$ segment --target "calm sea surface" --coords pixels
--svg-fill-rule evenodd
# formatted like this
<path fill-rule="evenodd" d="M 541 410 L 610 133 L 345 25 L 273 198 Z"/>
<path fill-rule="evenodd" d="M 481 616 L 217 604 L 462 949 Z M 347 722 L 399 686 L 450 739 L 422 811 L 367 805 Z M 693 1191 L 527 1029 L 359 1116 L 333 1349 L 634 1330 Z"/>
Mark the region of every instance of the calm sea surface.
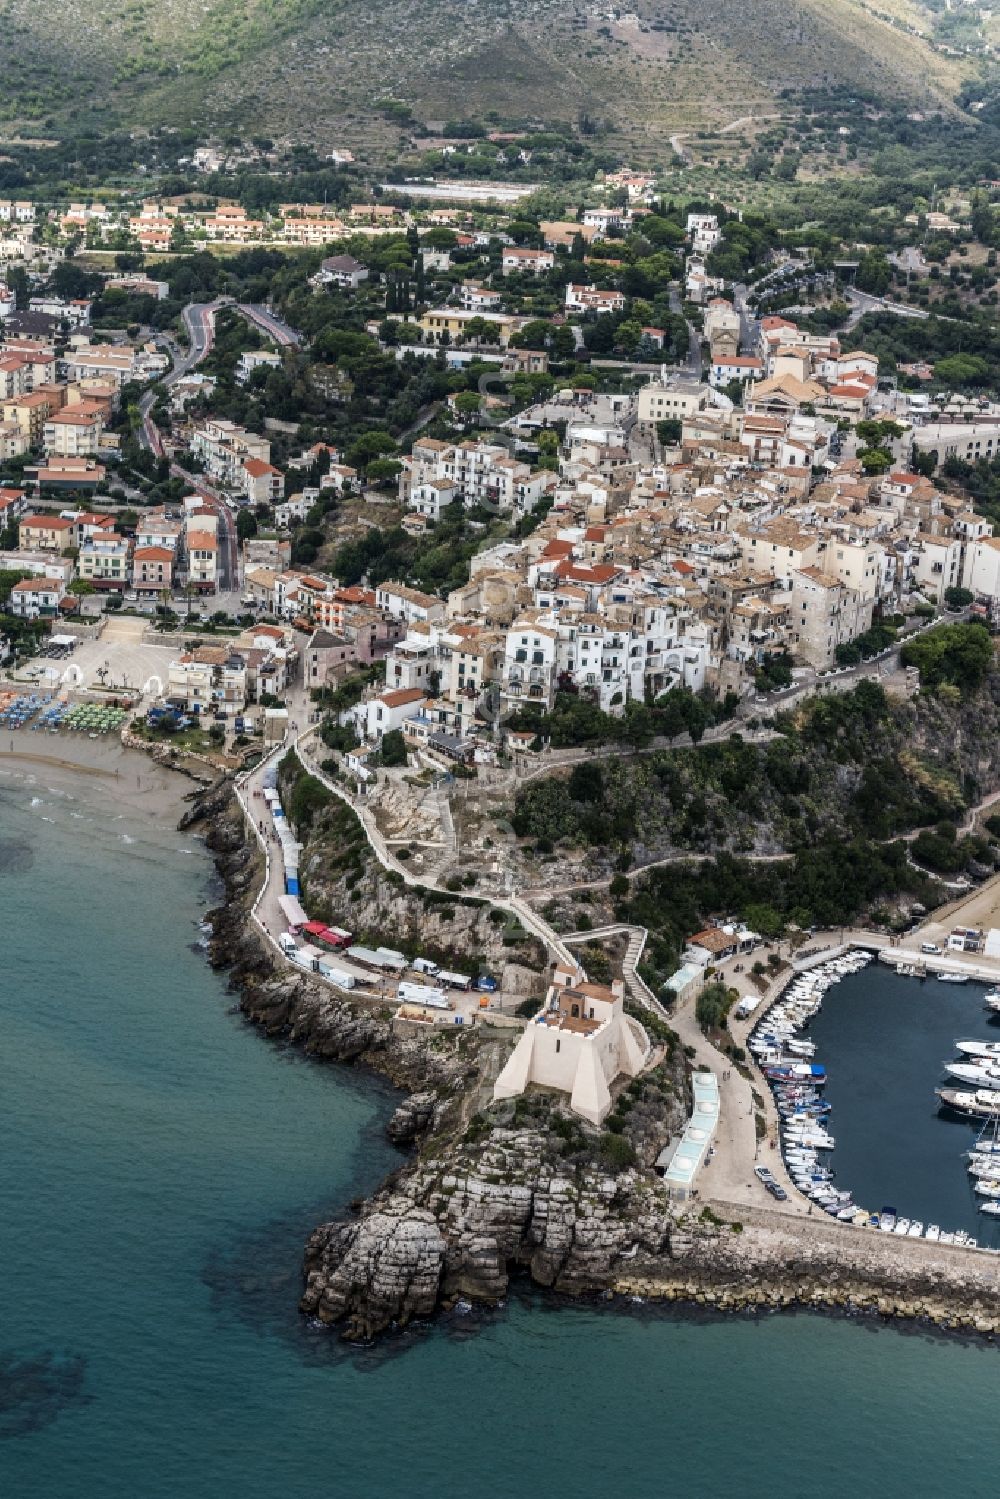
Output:
<path fill-rule="evenodd" d="M 295 1313 L 301 1248 L 308 1228 L 380 1177 L 397 1158 L 380 1134 L 390 1095 L 366 1076 L 312 1064 L 255 1034 L 232 1013 L 232 999 L 196 950 L 198 916 L 211 897 L 210 866 L 199 844 L 152 817 L 118 816 L 104 788 L 83 783 L 60 795 L 40 775 L 35 786 L 4 782 L 0 795 L 0 1489 L 9 1499 L 286 1499 L 394 1495 L 433 1499 L 540 1494 L 552 1499 L 623 1495 L 845 1495 L 875 1485 L 883 1499 L 944 1491 L 994 1496 L 1000 1482 L 1000 1349 L 808 1315 L 705 1321 L 648 1310 L 559 1309 L 543 1299 L 517 1297 L 492 1317 L 453 1317 L 372 1354 L 346 1351 Z M 863 1194 L 956 1225 L 961 1200 L 935 1196 L 906 1151 L 877 1166 L 894 1135 L 910 1135 L 891 1094 L 885 1111 L 868 1097 L 863 1146 L 855 1147 L 838 1111 L 838 1172 Z M 833 995 L 822 1015 L 839 1111 L 850 1081 L 836 1048 Z M 925 1125 L 950 1139 L 940 1155 L 964 1191 L 959 1155 L 964 1133 L 930 1118 Z M 905 987 L 892 1015 L 934 1017 L 930 988 Z M 974 1024 L 974 994 L 955 990 L 942 1001 L 957 1008 L 948 1038 Z M 875 1041 L 886 1030 L 875 1003 L 892 980 L 879 974 L 861 1029 Z M 926 1115 L 934 1074 L 920 1080 L 921 1109 Z M 852 1042 L 856 1069 L 865 1068 L 869 1046 Z"/>

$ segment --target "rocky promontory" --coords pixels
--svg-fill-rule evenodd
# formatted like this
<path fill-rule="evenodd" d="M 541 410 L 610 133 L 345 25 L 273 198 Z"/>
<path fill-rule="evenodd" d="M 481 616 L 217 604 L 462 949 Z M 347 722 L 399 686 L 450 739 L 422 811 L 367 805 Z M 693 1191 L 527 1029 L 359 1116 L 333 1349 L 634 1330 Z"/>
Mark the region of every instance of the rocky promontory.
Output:
<path fill-rule="evenodd" d="M 533 1093 L 503 1104 L 492 1103 L 492 1082 L 515 1036 L 483 1025 L 455 1035 L 396 1027 L 388 1007 L 377 1001 L 337 995 L 329 986 L 280 966 L 248 917 L 263 862 L 231 797 L 216 786 L 194 805 L 192 821 L 202 815 L 227 898 L 211 915 L 211 962 L 229 968 L 244 1013 L 268 1035 L 288 1038 L 317 1057 L 369 1066 L 407 1091 L 386 1126 L 391 1138 L 414 1152 L 373 1196 L 343 1218 L 317 1227 L 306 1245 L 302 1310 L 353 1339 L 368 1339 L 429 1315 L 460 1298 L 495 1304 L 506 1295 L 513 1275 L 574 1296 L 621 1293 L 735 1309 L 800 1305 L 863 1310 L 989 1333 L 1000 1331 L 1000 1277 L 995 1257 L 872 1233 L 772 1210 L 714 1203 L 674 1204 L 652 1166 L 660 1150 L 683 1126 L 689 1107 L 685 1056 L 669 1039 L 659 1045 L 654 1067 L 623 1089 L 602 1132 L 585 1126 L 556 1095 Z"/>

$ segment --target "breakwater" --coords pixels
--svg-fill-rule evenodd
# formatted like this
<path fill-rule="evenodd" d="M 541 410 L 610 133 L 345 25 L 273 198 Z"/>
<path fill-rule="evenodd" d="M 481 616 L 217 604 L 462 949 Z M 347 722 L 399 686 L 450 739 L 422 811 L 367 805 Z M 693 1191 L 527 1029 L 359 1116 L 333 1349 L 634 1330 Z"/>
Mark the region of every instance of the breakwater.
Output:
<path fill-rule="evenodd" d="M 671 1235 L 672 1264 L 663 1275 L 623 1274 L 618 1285 L 622 1291 L 732 1310 L 807 1306 L 842 1311 L 863 1311 L 890 1318 L 921 1319 L 945 1329 L 1000 1335 L 1000 1265 L 991 1253 L 851 1229 L 815 1216 L 803 1219 L 772 1209 L 711 1203 L 677 1224 Z"/>

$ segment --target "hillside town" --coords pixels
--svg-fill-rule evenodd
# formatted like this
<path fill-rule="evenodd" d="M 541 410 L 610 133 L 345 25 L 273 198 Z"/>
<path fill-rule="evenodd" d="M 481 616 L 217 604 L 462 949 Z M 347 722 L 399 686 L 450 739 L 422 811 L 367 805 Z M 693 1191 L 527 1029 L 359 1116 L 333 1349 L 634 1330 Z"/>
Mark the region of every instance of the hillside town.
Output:
<path fill-rule="evenodd" d="M 0 362 L 4 456 L 20 461 L 21 483 L 0 490 L 11 617 L 53 626 L 114 607 L 152 615 L 221 605 L 269 640 L 252 639 L 237 665 L 185 659 L 172 666 L 165 698 L 184 713 L 240 714 L 263 693 L 278 696 L 301 667 L 303 687 L 321 694 L 360 669 L 384 666 L 384 687 L 369 687 L 354 714 L 360 740 L 376 748 L 386 732 L 401 730 L 411 746 L 468 762 L 518 744 L 505 726 L 514 713 L 551 710 L 559 690 L 580 693 L 613 717 L 678 688 L 736 701 L 879 654 L 902 626 L 966 604 L 992 620 L 1000 616 L 1000 544 L 991 522 L 931 477 L 946 459 L 992 458 L 1000 443 L 1000 404 L 881 379 L 879 357 L 778 314 L 753 315 L 741 287 L 698 286 L 697 275 L 724 232 L 716 214 L 689 212 L 685 225 L 691 301 L 683 358 L 663 364 L 664 329 L 641 329 L 647 365 L 605 361 L 611 381 L 552 379 L 544 331 L 584 335 L 626 307 L 624 292 L 567 279 L 563 307 L 546 321 L 500 307 L 510 288 L 570 266 L 574 245 L 625 232 L 650 209 L 652 179 L 621 173 L 622 208 L 582 209 L 578 223 L 540 224 L 543 250 L 517 248 L 500 232 L 492 290 L 466 278 L 410 327 L 448 365 L 496 370 L 501 385 L 460 412 L 461 397 L 449 397 L 454 439 L 417 434 L 379 482 L 328 441 L 274 458 L 272 436 L 211 412 L 211 379 L 177 361 L 161 337 L 92 334 L 91 299 L 31 296 L 25 316 L 8 300 Z M 292 566 L 297 535 L 309 516 L 346 497 L 383 494 L 394 472 L 402 531 L 428 539 L 448 516 L 502 528 L 470 558 L 468 582 L 436 595 L 403 578 L 346 583 L 320 565 Z M 185 496 L 123 515 L 119 463 L 124 399 L 167 376 L 159 427 L 144 416 L 143 441 L 172 460 Z M 242 387 L 280 371 L 292 334 L 266 313 L 244 309 L 258 343 L 240 347 L 231 378 Z M 312 296 L 372 294 L 367 269 L 349 254 L 322 259 Z M 31 230 L 30 205 L 5 205 L 11 235 Z M 370 203 L 357 215 L 398 229 L 397 213 Z M 202 353 L 209 352 L 219 312 L 207 311 Z M 504 384 L 535 381 L 513 406 Z M 431 211 L 434 221 L 454 221 L 457 211 Z"/>

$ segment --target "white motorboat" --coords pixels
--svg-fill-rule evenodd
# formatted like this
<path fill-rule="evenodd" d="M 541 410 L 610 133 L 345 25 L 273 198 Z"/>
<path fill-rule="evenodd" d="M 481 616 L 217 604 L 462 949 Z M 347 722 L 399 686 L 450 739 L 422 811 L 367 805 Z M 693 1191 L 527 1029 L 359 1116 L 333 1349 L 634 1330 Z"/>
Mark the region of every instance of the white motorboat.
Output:
<path fill-rule="evenodd" d="M 987 1062 L 976 1062 L 952 1062 L 943 1064 L 946 1074 L 969 1087 L 1000 1090 L 1000 1066 Z"/>
<path fill-rule="evenodd" d="M 992 1198 L 1000 1199 L 1000 1180 L 994 1179 L 983 1179 L 975 1181 L 974 1190 L 977 1195 Z"/>
<path fill-rule="evenodd" d="M 941 1237 L 941 1231 L 939 1226 L 935 1224 L 930 1224 L 927 1229 L 925 1235 L 926 1240 L 930 1242 L 939 1242 Z"/>
<path fill-rule="evenodd" d="M 923 1237 L 924 1225 L 920 1220 L 912 1220 L 907 1236 L 917 1238 Z"/>
<path fill-rule="evenodd" d="M 972 1149 L 965 1152 L 970 1159 L 974 1156 L 1000 1156 L 1000 1139 L 978 1139 Z"/>
<path fill-rule="evenodd" d="M 970 1176 L 981 1179 L 995 1179 L 1000 1177 L 1000 1161 L 994 1157 L 979 1157 L 969 1161 L 968 1170 Z"/>
<path fill-rule="evenodd" d="M 897 1219 L 894 1230 L 895 1236 L 907 1236 L 909 1232 L 911 1221 L 907 1217 L 902 1217 Z"/>
<path fill-rule="evenodd" d="M 935 976 L 942 982 L 954 984 L 964 984 L 969 982 L 969 975 L 960 973 L 940 973 Z"/>
<path fill-rule="evenodd" d="M 979 1209 L 980 1213 L 988 1214 L 994 1216 L 1000 1216 L 1000 1201 L 989 1201 L 980 1204 Z"/>
<path fill-rule="evenodd" d="M 972 1040 L 958 1040 L 955 1044 L 957 1050 L 964 1055 L 981 1058 L 996 1058 L 1000 1062 L 1000 1042 L 983 1042 Z"/>

